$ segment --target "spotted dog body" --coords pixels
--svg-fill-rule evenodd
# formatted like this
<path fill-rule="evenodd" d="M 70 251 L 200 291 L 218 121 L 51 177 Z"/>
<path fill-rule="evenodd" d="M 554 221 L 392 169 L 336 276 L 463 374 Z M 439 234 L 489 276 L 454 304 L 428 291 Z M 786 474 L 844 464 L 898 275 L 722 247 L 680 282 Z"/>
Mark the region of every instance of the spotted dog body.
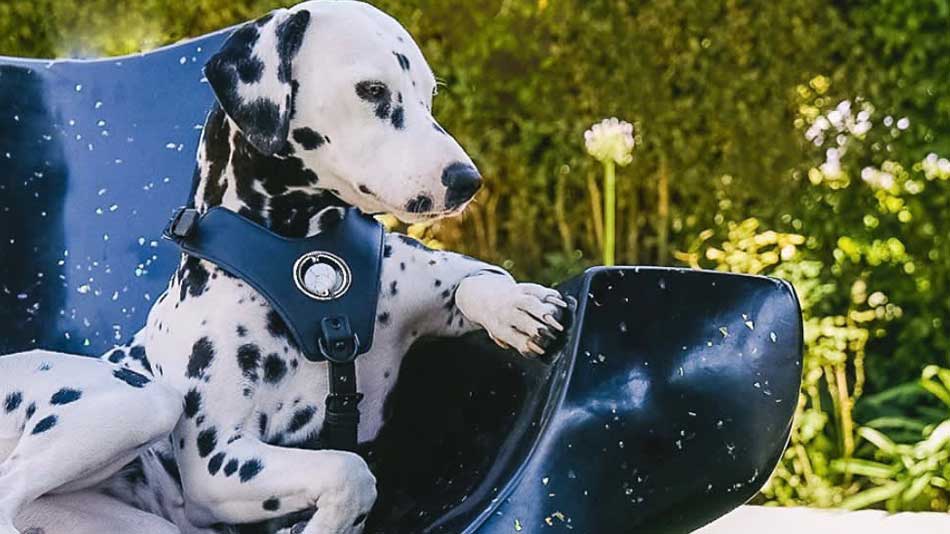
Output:
<path fill-rule="evenodd" d="M 305 361 L 282 319 L 256 290 L 213 264 L 185 256 L 133 343 L 111 350 L 98 360 L 37 351 L 0 360 L 0 534 L 31 528 L 56 528 L 26 513 L 31 506 L 57 506 L 51 494 L 73 495 L 76 499 L 109 498 L 108 511 L 79 525 L 91 532 L 119 532 L 114 525 L 151 518 L 150 532 L 232 532 L 359 533 L 376 497 L 375 480 L 362 457 L 321 447 L 327 385 L 327 364 Z M 220 104 L 207 117 L 197 159 L 195 205 L 201 212 L 216 205 L 229 208 L 285 237 L 308 237 L 339 221 L 345 208 L 353 205 L 367 213 L 389 212 L 410 223 L 460 213 L 478 190 L 481 179 L 468 156 L 430 114 L 435 80 L 416 44 L 397 22 L 364 3 L 309 1 L 238 28 L 204 70 Z M 424 336 L 457 336 L 483 327 L 497 342 L 526 354 L 541 354 L 563 328 L 558 322 L 562 303 L 556 291 L 530 284 L 517 284 L 504 270 L 458 254 L 429 249 L 405 235 L 386 234 L 374 347 L 357 361 L 358 389 L 366 395 L 361 405 L 360 442 L 372 442 L 384 424 L 383 406 L 397 379 L 401 360 L 413 342 Z"/>

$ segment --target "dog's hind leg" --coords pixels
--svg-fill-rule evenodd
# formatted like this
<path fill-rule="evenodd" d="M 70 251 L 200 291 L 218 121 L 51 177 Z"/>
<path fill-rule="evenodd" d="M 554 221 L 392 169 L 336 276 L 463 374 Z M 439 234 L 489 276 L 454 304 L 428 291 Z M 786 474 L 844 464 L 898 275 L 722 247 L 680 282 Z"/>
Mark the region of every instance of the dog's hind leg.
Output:
<path fill-rule="evenodd" d="M 87 490 L 61 495 L 50 495 L 42 497 L 23 508 L 14 521 L 15 525 L 25 533 L 64 534 L 180 534 L 179 529 L 169 522 L 157 516 L 137 509 L 116 499 L 94 490 Z"/>
<path fill-rule="evenodd" d="M 43 495 L 80 490 L 101 482 L 135 458 L 145 447 L 170 433 L 180 416 L 183 404 L 182 397 L 171 388 L 151 381 L 146 376 L 101 360 L 42 351 L 34 351 L 0 358 L 0 454 L 0 534 L 14 534 L 13 519 L 22 508 Z"/>

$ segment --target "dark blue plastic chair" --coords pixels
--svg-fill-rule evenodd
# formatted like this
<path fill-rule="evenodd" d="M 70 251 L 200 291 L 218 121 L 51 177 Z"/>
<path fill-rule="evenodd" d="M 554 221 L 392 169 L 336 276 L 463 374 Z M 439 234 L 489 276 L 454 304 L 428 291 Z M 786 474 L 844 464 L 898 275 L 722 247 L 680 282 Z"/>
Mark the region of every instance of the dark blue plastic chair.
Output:
<path fill-rule="evenodd" d="M 803 324 L 791 285 L 775 279 L 661 268 L 593 269 L 566 283 L 562 289 L 579 300 L 578 317 L 567 347 L 553 364 L 525 360 L 494 346 L 482 335 L 420 343 L 412 352 L 390 406 L 391 421 L 377 443 L 363 451 L 379 475 L 381 498 L 367 532 L 499 534 L 571 530 L 578 533 L 689 532 L 752 498 L 770 474 L 786 445 L 800 386 Z M 179 257 L 175 249 L 159 238 L 163 225 L 188 194 L 201 125 L 214 97 L 202 79 L 201 66 L 227 36 L 228 30 L 142 55 L 95 61 L 0 60 L 0 354 L 38 348 L 97 355 L 139 330 L 154 299 L 163 291 Z"/>

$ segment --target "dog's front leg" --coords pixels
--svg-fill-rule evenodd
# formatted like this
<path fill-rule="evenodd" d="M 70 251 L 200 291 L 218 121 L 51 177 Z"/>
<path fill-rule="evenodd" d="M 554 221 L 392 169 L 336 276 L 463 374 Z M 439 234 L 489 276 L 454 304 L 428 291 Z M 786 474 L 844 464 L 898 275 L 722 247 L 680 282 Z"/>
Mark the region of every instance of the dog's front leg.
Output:
<path fill-rule="evenodd" d="M 397 234 L 390 234 L 386 250 L 389 260 L 384 266 L 383 320 L 388 317 L 387 299 L 398 299 L 395 304 L 404 310 L 416 310 L 414 323 L 422 326 L 422 333 L 439 336 L 457 336 L 483 327 L 492 339 L 501 346 L 513 348 L 524 355 L 542 355 L 564 333 L 563 316 L 567 305 L 558 291 L 535 284 L 518 282 L 502 268 L 459 254 L 428 249 L 413 239 Z M 411 296 L 402 296 L 400 287 L 412 286 Z"/>
<path fill-rule="evenodd" d="M 545 354 L 552 343 L 559 339 L 565 328 L 562 322 L 563 311 L 568 306 L 558 291 L 536 284 L 515 282 L 509 275 L 503 276 L 491 271 L 485 271 L 467 277 L 460 281 L 455 296 L 455 305 L 468 320 L 483 328 L 494 341 L 505 348 L 513 348 L 522 354 L 528 356 Z"/>
<path fill-rule="evenodd" d="M 211 447 L 209 435 L 198 432 L 197 448 L 187 446 L 181 455 L 180 463 L 189 519 L 199 525 L 255 523 L 285 516 L 299 512 L 316 511 L 301 534 L 359 534 L 377 496 L 375 479 L 364 460 L 356 454 L 341 451 L 292 449 L 268 445 L 255 438 L 239 437 L 218 448 Z"/>

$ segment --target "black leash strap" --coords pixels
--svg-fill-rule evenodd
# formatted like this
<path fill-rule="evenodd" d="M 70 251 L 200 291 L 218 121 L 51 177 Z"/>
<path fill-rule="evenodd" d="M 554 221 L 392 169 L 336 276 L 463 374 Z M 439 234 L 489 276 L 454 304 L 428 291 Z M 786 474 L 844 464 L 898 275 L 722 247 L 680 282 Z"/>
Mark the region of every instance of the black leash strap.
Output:
<path fill-rule="evenodd" d="M 326 414 L 324 424 L 327 447 L 334 450 L 355 451 L 358 443 L 358 426 L 360 419 L 359 404 L 363 397 L 357 390 L 355 359 L 359 349 L 358 336 L 351 331 L 349 322 L 346 316 L 325 317 L 321 322 L 322 335 L 319 341 L 321 351 L 328 361 L 329 393 L 326 400 Z"/>

